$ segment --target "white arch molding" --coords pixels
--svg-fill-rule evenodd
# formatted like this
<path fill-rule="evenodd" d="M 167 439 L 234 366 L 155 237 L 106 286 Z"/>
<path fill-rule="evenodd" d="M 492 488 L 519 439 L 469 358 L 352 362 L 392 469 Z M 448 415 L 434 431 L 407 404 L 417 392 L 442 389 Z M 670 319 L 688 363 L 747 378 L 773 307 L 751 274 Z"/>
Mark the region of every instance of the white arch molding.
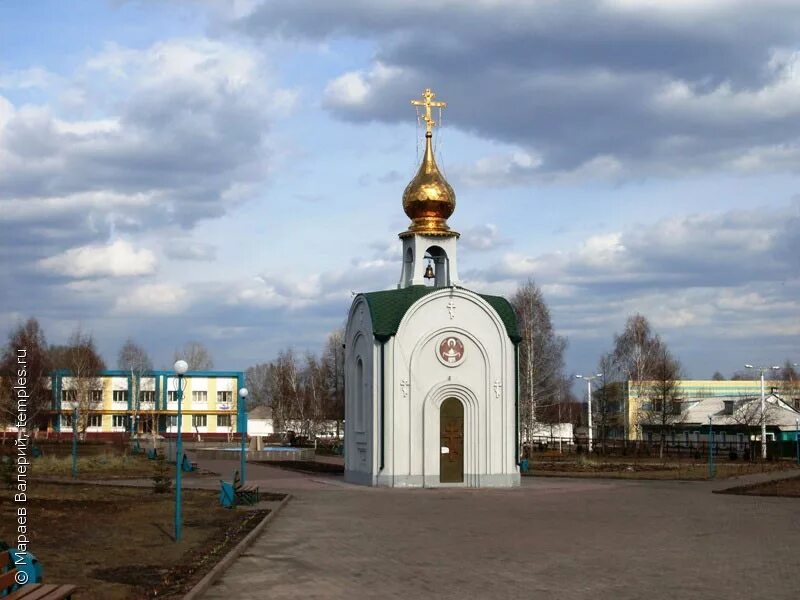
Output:
<path fill-rule="evenodd" d="M 428 487 L 477 487 L 480 482 L 480 471 L 481 441 L 485 439 L 486 427 L 478 415 L 480 403 L 476 395 L 468 388 L 460 384 L 445 380 L 434 386 L 427 395 L 423 407 L 423 486 Z M 460 401 L 464 407 L 464 481 L 457 483 L 441 483 L 439 466 L 440 454 L 440 414 L 442 402 L 451 398 Z"/>

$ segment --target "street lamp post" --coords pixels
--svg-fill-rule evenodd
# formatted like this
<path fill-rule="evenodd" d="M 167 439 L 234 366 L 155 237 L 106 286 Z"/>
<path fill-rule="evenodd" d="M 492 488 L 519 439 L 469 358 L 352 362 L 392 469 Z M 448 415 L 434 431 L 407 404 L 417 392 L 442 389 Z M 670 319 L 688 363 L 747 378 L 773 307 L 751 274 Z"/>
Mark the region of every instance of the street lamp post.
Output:
<path fill-rule="evenodd" d="M 247 426 L 246 399 L 248 395 L 248 391 L 246 387 L 239 388 L 239 396 L 240 400 L 239 405 L 239 427 L 241 448 L 240 449 L 240 475 L 242 484 L 244 484 L 246 480 L 246 448 Z"/>
<path fill-rule="evenodd" d="M 761 415 L 761 450 L 762 460 L 766 460 L 767 456 L 766 424 L 765 403 L 765 384 L 764 373 L 769 370 L 779 370 L 780 366 L 754 366 L 751 364 L 745 364 L 745 368 L 757 370 L 760 372 L 760 387 L 761 403 L 760 407 Z"/>
<path fill-rule="evenodd" d="M 596 379 L 603 376 L 599 373 L 592 376 L 576 375 L 576 378 L 586 380 L 587 386 L 588 421 L 588 453 L 590 454 L 593 452 L 592 411 L 591 394 L 592 396 L 591 382 Z"/>
<path fill-rule="evenodd" d="M 709 444 L 709 465 L 708 469 L 709 473 L 709 479 L 714 478 L 716 471 L 714 463 L 714 438 L 712 420 L 712 416 L 710 415 L 708 416 L 709 428 L 708 438 Z"/>
<path fill-rule="evenodd" d="M 182 460 L 183 456 L 182 449 L 182 413 L 181 409 L 184 386 L 185 387 L 184 376 L 188 369 L 188 363 L 183 360 L 179 360 L 174 363 L 174 370 L 178 377 L 176 389 L 175 393 L 177 402 L 177 428 L 176 451 L 175 459 L 176 465 L 176 486 L 174 527 L 175 533 L 175 541 L 180 542 L 181 534 L 182 517 L 181 513 L 182 493 Z"/>

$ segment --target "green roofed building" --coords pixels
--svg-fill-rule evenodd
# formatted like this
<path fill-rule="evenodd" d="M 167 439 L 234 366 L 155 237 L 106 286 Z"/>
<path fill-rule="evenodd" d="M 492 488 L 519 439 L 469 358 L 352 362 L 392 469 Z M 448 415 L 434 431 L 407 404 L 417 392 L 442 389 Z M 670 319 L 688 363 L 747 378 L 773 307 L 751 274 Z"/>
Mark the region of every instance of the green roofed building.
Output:
<path fill-rule="evenodd" d="M 396 289 L 357 294 L 350 308 L 345 337 L 346 418 L 345 431 L 345 477 L 350 482 L 367 485 L 419 487 L 449 486 L 502 487 L 519 486 L 517 345 L 520 341 L 514 309 L 504 297 L 478 294 L 460 286 L 457 267 L 457 234 L 447 223 L 455 208 L 455 193 L 439 171 L 433 153 L 431 107 L 438 106 L 433 93 L 426 89 L 418 105 L 425 107 L 426 150 L 418 172 L 403 193 L 403 207 L 412 222 L 400 236 L 403 248 L 400 280 Z"/>

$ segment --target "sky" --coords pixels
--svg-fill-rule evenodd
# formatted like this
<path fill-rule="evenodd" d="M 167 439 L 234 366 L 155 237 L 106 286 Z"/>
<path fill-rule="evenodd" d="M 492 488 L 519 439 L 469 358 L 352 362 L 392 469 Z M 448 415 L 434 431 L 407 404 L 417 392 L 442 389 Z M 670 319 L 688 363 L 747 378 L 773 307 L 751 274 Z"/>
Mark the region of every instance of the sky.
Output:
<path fill-rule="evenodd" d="M 448 223 L 460 233 L 459 268 L 464 286 L 479 292 L 510 295 L 530 277 L 543 289 L 557 332 L 567 338 L 566 371 L 590 374 L 632 313 L 643 313 L 681 361 L 687 378 L 709 378 L 717 369 L 728 376 L 746 363 L 800 362 L 800 4 L 793 0 L 510 0 L 192 1 L 9 1 L 0 3 L 0 333 L 6 334 L 28 316 L 38 318 L 50 343 L 64 343 L 76 326 L 92 333 L 109 367 L 128 336 L 145 347 L 157 367 L 168 368 L 175 349 L 191 339 L 209 346 L 217 368 L 238 370 L 273 359 L 283 348 L 319 352 L 329 332 L 343 325 L 354 292 L 393 288 L 401 272 L 399 233 L 409 225 L 400 200 L 419 163 L 422 134 L 411 100 L 429 86 L 447 103 L 436 136 L 437 161 L 457 194 L 457 209 Z"/>

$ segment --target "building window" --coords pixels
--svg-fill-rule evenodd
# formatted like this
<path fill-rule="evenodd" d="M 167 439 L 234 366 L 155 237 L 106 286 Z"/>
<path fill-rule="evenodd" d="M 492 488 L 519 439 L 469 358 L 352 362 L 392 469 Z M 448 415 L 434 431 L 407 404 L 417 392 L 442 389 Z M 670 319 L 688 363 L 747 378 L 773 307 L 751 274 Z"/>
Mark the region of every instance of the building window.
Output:
<path fill-rule="evenodd" d="M 88 419 L 88 428 L 102 428 L 102 415 L 90 415 Z"/>
<path fill-rule="evenodd" d="M 72 414 L 67 413 L 69 414 L 66 414 L 62 415 L 62 422 L 61 427 L 64 428 L 72 428 L 73 426 L 73 421 Z"/>
<path fill-rule="evenodd" d="M 90 395 L 92 404 L 102 404 L 103 400 L 103 389 L 99 390 L 91 390 Z"/>
<path fill-rule="evenodd" d="M 207 391 L 192 391 L 192 402 L 196 404 L 206 404 L 208 399 L 207 395 Z"/>
<path fill-rule="evenodd" d="M 114 390 L 113 392 L 112 401 L 115 403 L 123 403 L 127 404 L 127 390 Z"/>
<path fill-rule="evenodd" d="M 231 415 L 217 415 L 217 427 L 225 427 L 229 428 L 231 425 Z"/>
<path fill-rule="evenodd" d="M 217 394 L 217 405 L 228 405 L 232 404 L 232 391 L 218 391 Z"/>
<path fill-rule="evenodd" d="M 171 430 L 173 429 L 177 429 L 178 422 L 177 417 L 178 416 L 168 416 L 167 421 L 167 427 Z"/>
<path fill-rule="evenodd" d="M 176 393 L 175 391 L 168 391 L 167 394 L 167 399 L 169 403 L 173 403 L 177 402 Z"/>
<path fill-rule="evenodd" d="M 62 390 L 62 403 L 70 403 L 74 404 L 77 400 L 77 390 Z"/>
<path fill-rule="evenodd" d="M 140 391 L 140 403 L 155 403 L 155 391 Z"/>
<path fill-rule="evenodd" d="M 196 428 L 205 427 L 207 426 L 207 415 L 192 415 L 192 427 Z"/>
<path fill-rule="evenodd" d="M 364 386 L 363 363 L 360 357 L 357 359 L 356 370 L 356 419 L 355 418 L 356 431 L 364 431 L 364 414 L 365 410 L 364 403 L 365 399 Z"/>
<path fill-rule="evenodd" d="M 126 415 L 112 415 L 112 428 L 125 428 L 126 424 Z"/>

